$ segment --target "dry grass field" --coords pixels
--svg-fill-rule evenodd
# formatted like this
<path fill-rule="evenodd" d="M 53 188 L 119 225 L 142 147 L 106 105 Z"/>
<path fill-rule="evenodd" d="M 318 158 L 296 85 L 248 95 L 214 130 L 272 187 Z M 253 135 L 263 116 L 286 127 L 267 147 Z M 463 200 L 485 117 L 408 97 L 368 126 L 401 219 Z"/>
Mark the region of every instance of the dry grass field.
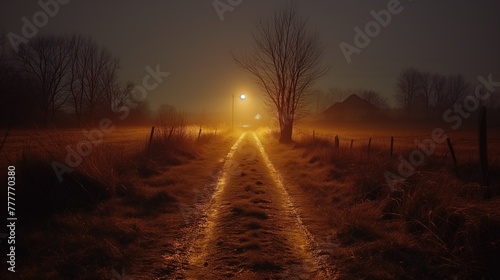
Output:
<path fill-rule="evenodd" d="M 335 148 L 332 132 L 342 135 L 346 138 L 365 139 L 393 135 L 405 135 L 404 131 L 390 131 L 374 133 L 367 131 L 343 131 L 318 133 L 313 137 L 310 128 L 307 133 L 297 133 L 294 143 L 287 146 L 277 145 L 273 133 L 267 132 L 265 143 L 271 158 L 283 175 L 311 232 L 320 240 L 328 240 L 331 246 L 325 252 L 330 263 L 337 268 L 339 279 L 497 279 L 500 273 L 498 260 L 500 256 L 500 142 L 494 141 L 489 142 L 491 198 L 485 199 L 490 193 L 481 184 L 477 147 L 467 141 L 455 141 L 458 164 L 457 176 L 446 144 L 436 148 L 436 153 L 426 159 L 425 164 L 418 166 L 411 176 L 391 187 L 384 175 L 388 171 L 398 174 L 398 154 L 407 157 L 417 146 L 412 143 L 415 137 L 401 137 L 395 143 L 394 157 L 390 157 L 388 139 L 379 142 L 373 141 L 369 152 L 366 140 L 358 140 L 350 149 L 350 141 L 340 141 L 339 149 Z M 477 135 L 472 132 L 450 133 L 450 138 L 474 139 Z M 497 130 L 490 135 L 499 135 Z"/>
<path fill-rule="evenodd" d="M 500 275 L 498 260 L 500 256 L 500 151 L 499 131 L 491 130 L 489 143 L 490 185 L 489 193 L 481 184 L 475 131 L 450 132 L 458 162 L 458 175 L 455 170 L 446 144 L 436 145 L 436 151 L 404 181 L 389 184 L 384 175 L 387 171 L 398 173 L 399 155 L 406 157 L 416 148 L 415 135 L 427 138 L 425 132 L 350 130 L 315 131 L 314 139 L 310 127 L 297 130 L 292 144 L 279 144 L 272 130 L 262 129 L 258 134 L 271 160 L 281 175 L 284 185 L 304 224 L 320 246 L 318 251 L 339 279 L 493 279 Z M 40 275 L 53 279 L 111 279 L 124 275 L 134 275 L 134 279 L 176 278 L 185 265 L 183 255 L 188 249 L 180 241 L 192 235 L 193 221 L 187 219 L 179 205 L 196 205 L 210 199 L 217 170 L 238 135 L 206 129 L 198 138 L 199 127 L 188 127 L 173 131 L 156 129 L 152 143 L 148 143 L 151 128 L 120 128 L 103 136 L 103 141 L 92 147 L 92 151 L 59 182 L 52 167 L 54 161 L 66 164 L 67 146 L 74 147 L 86 139 L 81 130 L 65 130 L 11 131 L 0 155 L 1 166 L 16 165 L 17 182 L 16 197 L 20 223 L 17 229 L 19 243 L 17 247 L 21 267 L 16 277 L 33 279 Z M 390 138 L 389 134 L 394 136 L 394 155 L 390 157 Z M 339 135 L 339 149 L 334 146 L 334 135 Z M 368 151 L 369 137 L 372 141 Z"/>
<path fill-rule="evenodd" d="M 110 133 L 104 134 L 103 141 L 92 147 L 92 151 L 84 157 L 81 163 L 64 174 L 62 183 L 58 180 L 51 165 L 55 161 L 66 164 L 67 146 L 74 147 L 86 139 L 81 130 L 63 130 L 11 131 L 0 155 L 2 168 L 11 165 L 16 166 L 16 210 L 19 222 L 16 231 L 18 244 L 16 248 L 19 266 L 15 278 L 34 279 L 41 275 L 46 279 L 112 279 L 126 270 L 131 274 L 141 274 L 148 280 L 165 268 L 163 256 L 174 249 L 175 242 L 186 223 L 176 204 L 181 203 L 191 204 L 199 188 L 210 183 L 213 171 L 233 140 L 231 135 L 221 136 L 207 130 L 198 137 L 199 128 L 187 127 L 175 131 L 169 136 L 170 132 L 157 128 L 150 146 L 148 144 L 151 128 L 119 128 Z M 13 276 L 7 272 L 6 262 L 2 263 L 2 271 L 8 278 Z M 7 242 L 1 242 L 2 249 L 7 250 Z M 1 199 L 6 201 L 6 192 L 1 192 Z M 171 262 L 170 266 L 175 267 L 179 263 Z"/>

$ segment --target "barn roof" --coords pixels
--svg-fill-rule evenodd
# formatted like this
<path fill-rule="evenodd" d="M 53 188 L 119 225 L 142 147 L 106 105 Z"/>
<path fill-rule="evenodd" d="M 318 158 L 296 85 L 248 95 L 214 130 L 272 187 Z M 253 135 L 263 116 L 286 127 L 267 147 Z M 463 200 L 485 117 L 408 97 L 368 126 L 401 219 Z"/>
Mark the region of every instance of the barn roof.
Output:
<path fill-rule="evenodd" d="M 339 102 L 334 104 L 324 111 L 325 114 L 329 114 L 341 111 L 345 112 L 348 111 L 372 111 L 377 110 L 377 108 L 369 102 L 363 99 L 357 95 L 353 94 L 348 97 L 342 102 Z"/>

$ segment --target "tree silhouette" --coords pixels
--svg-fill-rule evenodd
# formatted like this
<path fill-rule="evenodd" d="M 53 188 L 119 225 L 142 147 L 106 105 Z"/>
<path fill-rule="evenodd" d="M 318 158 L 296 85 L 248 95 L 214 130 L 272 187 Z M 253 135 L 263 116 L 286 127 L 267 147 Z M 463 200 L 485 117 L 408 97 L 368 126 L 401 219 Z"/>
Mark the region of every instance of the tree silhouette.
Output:
<path fill-rule="evenodd" d="M 90 37 L 78 35 L 74 35 L 69 42 L 71 49 L 71 68 L 69 82 L 69 91 L 71 95 L 72 106 L 80 126 L 84 116 L 88 122 L 93 123 L 96 112 L 101 105 L 110 105 L 110 100 L 116 95 L 119 90 L 119 86 L 117 81 L 118 77 L 117 71 L 119 67 L 119 60 L 112 55 L 107 49 L 101 47 Z"/>
<path fill-rule="evenodd" d="M 421 105 L 428 111 L 429 109 L 432 105 L 434 90 L 434 84 L 432 84 L 436 81 L 431 77 L 433 77 L 431 73 L 427 72 L 420 72 L 418 78 L 418 83 L 420 91 L 419 97 Z"/>
<path fill-rule="evenodd" d="M 457 102 L 463 99 L 468 93 L 470 89 L 470 85 L 469 84 L 465 79 L 463 75 L 459 74 L 454 74 L 456 75 L 450 75 L 447 80 L 446 93 L 446 95 L 448 99 L 448 106 L 451 106 Z"/>
<path fill-rule="evenodd" d="M 20 65 L 21 71 L 28 83 L 34 100 L 41 117 L 45 122 L 51 124 L 54 120 L 55 114 L 62 109 L 68 99 L 68 95 L 66 89 L 66 79 L 67 75 L 70 71 L 70 47 L 66 37 L 58 37 L 51 35 L 46 36 L 38 36 L 30 40 L 28 44 L 21 44 L 17 57 Z"/>
<path fill-rule="evenodd" d="M 435 107 L 441 110 L 446 106 L 446 88 L 447 80 L 446 76 L 445 76 L 441 74 L 433 74 L 432 77 L 432 84 L 433 88 L 432 88 L 434 100 Z"/>
<path fill-rule="evenodd" d="M 325 51 L 320 44 L 317 32 L 310 32 L 307 25 L 307 21 L 298 16 L 296 7 L 292 4 L 280 8 L 270 17 L 260 19 L 257 25 L 257 31 L 253 36 L 256 45 L 253 53 L 237 57 L 233 55 L 236 64 L 253 75 L 258 84 L 265 94 L 267 106 L 278 119 L 280 130 L 280 142 L 290 142 L 292 138 L 293 126 L 295 121 L 304 115 L 305 107 L 312 101 L 313 85 L 316 80 L 327 72 L 328 68 L 320 64 Z"/>
<path fill-rule="evenodd" d="M 420 87 L 419 79 L 420 73 L 417 69 L 413 68 L 407 68 L 401 72 L 398 78 L 396 86 L 397 94 L 396 96 L 398 100 L 403 106 L 405 108 L 409 108 L 414 106 L 415 104 Z"/>
<path fill-rule="evenodd" d="M 362 91 L 360 98 L 361 97 L 366 101 L 370 103 L 376 107 L 380 109 L 385 109 L 389 107 L 387 100 L 379 93 L 373 90 L 363 90 L 365 91 Z"/>

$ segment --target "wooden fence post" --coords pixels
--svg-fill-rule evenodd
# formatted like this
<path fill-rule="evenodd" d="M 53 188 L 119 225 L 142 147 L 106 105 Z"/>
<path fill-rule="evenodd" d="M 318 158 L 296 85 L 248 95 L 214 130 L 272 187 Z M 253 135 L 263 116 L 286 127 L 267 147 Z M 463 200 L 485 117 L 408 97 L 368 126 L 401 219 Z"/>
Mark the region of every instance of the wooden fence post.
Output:
<path fill-rule="evenodd" d="M 483 188 L 485 188 L 485 198 L 491 198 L 491 191 L 489 188 L 489 177 L 488 179 L 489 167 L 487 149 L 487 122 L 486 107 L 482 106 L 480 114 L 479 125 L 479 154 L 481 167 L 482 183 Z"/>
<path fill-rule="evenodd" d="M 371 144 L 372 138 L 369 138 L 368 147 L 368 153 L 370 153 Z"/>
<path fill-rule="evenodd" d="M 390 152 L 390 156 L 392 159 L 393 155 L 394 142 L 394 138 L 392 135 L 391 137 Z"/>
<path fill-rule="evenodd" d="M 154 133 L 155 127 L 153 126 L 151 130 L 150 135 L 148 146 L 148 151 L 150 150 L 151 146 Z"/>
<path fill-rule="evenodd" d="M 454 168 L 457 175 L 458 176 L 459 176 L 458 169 L 458 165 L 455 153 L 451 140 L 448 138 L 447 137 L 447 142 L 450 152 L 452 156 L 453 164 L 454 162 Z"/>

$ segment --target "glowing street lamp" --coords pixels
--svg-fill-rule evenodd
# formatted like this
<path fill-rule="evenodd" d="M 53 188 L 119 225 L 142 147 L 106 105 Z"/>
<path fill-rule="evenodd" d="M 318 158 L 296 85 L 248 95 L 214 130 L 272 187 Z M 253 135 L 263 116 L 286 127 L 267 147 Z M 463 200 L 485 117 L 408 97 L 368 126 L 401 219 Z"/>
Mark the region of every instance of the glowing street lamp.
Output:
<path fill-rule="evenodd" d="M 234 92 L 232 95 L 232 131 L 234 131 L 234 105 L 235 107 L 234 102 Z M 239 98 L 242 100 L 245 100 L 246 99 L 246 95 L 244 94 L 240 94 Z"/>

